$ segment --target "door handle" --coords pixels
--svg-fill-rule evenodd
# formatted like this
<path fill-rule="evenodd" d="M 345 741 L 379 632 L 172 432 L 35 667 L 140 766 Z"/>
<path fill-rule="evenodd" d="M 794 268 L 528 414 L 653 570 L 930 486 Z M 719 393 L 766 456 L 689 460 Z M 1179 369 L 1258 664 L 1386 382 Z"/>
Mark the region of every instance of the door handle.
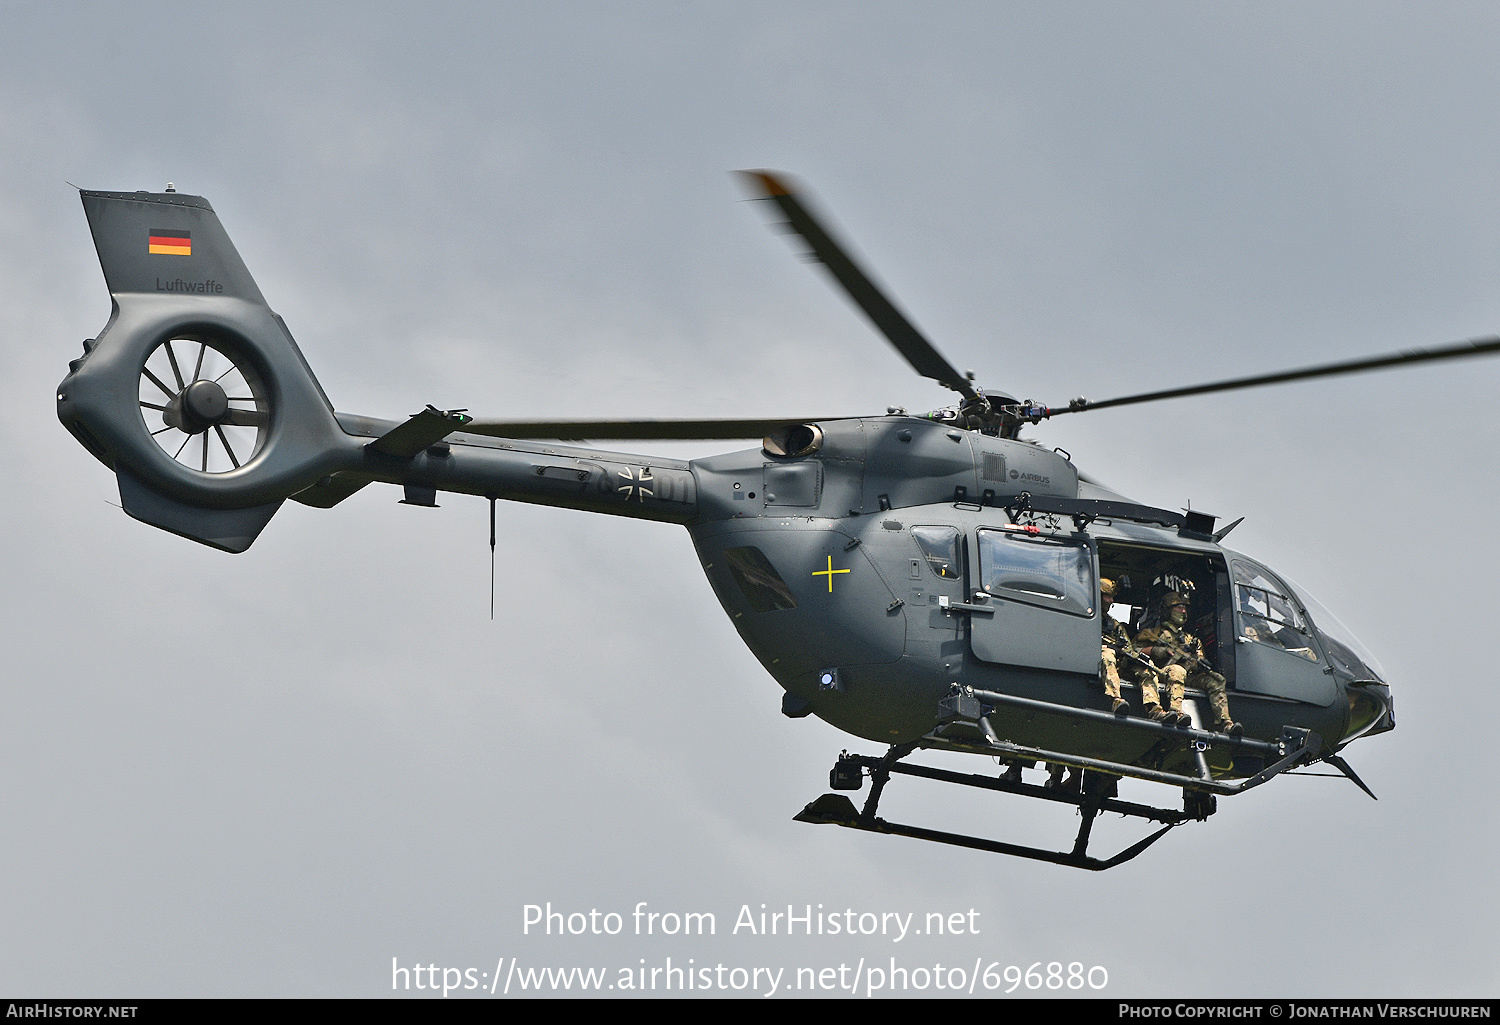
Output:
<path fill-rule="evenodd" d="M 955 602 L 946 596 L 938 596 L 938 607 L 948 613 L 957 611 L 993 615 L 995 611 L 993 606 Z"/>

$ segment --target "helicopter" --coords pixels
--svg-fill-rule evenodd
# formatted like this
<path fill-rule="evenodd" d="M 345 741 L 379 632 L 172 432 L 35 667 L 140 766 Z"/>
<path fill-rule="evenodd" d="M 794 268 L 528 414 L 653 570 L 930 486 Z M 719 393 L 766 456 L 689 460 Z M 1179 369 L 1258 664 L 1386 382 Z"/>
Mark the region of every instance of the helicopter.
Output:
<path fill-rule="evenodd" d="M 980 387 L 973 372 L 959 373 L 862 268 L 800 187 L 778 172 L 748 171 L 739 176 L 918 374 L 956 392 L 959 400 L 934 411 L 849 418 L 494 420 L 429 405 L 401 422 L 335 411 L 282 318 L 272 311 L 206 198 L 176 192 L 79 191 L 113 306 L 107 324 L 72 363 L 55 396 L 60 423 L 116 476 L 123 510 L 137 520 L 228 553 L 246 552 L 286 499 L 327 510 L 375 482 L 400 485 L 404 503 L 433 507 L 440 490 L 488 498 L 492 554 L 497 501 L 516 501 L 684 525 L 716 596 L 747 646 L 782 689 L 786 717 L 815 716 L 885 752 L 838 755 L 827 792 L 804 807 L 795 820 L 904 836 L 1096 871 L 1127 863 L 1179 825 L 1214 815 L 1218 797 L 1240 794 L 1285 773 L 1323 762 L 1375 797 L 1340 753 L 1355 740 L 1395 729 L 1392 689 L 1376 658 L 1319 602 L 1261 563 L 1221 544 L 1240 521 L 1218 528 L 1216 516 L 1144 506 L 1081 473 L 1063 449 L 1050 449 L 1020 433 L 1050 418 L 1137 403 L 1500 352 L 1494 338 L 1055 407 Z M 1056 851 L 888 821 L 877 811 L 893 774 L 1074 806 L 1082 819 L 1071 849 Z M 1201 675 L 1191 676 L 1175 722 L 1142 715 L 1145 684 L 1161 666 L 1135 665 L 1113 705 L 1102 684 L 1101 643 L 1110 615 L 1136 633 L 1158 625 L 1167 604 L 1185 606 L 1187 628 L 1201 643 L 1198 669 L 1221 677 L 1236 723 L 1218 720 Z M 585 442 L 756 439 L 761 447 L 689 460 L 603 450 Z M 1092 824 L 1104 812 L 1147 820 L 1160 827 L 1111 857 L 1089 855 Z M 910 759 L 924 750 L 997 758 L 1006 771 L 963 773 Z M 1139 779 L 1182 792 L 1180 809 L 1120 800 L 1119 779 Z M 1043 763 L 1055 777 L 1045 786 L 1025 782 L 1020 769 Z M 861 808 L 846 795 L 871 786 Z"/>

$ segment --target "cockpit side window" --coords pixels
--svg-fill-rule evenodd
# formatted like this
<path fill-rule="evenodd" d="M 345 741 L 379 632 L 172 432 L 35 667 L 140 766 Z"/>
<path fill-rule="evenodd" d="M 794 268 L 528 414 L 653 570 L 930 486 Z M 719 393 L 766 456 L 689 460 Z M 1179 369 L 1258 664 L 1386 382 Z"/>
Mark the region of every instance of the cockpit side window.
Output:
<path fill-rule="evenodd" d="M 1098 591 L 1090 548 L 1085 544 L 1060 539 L 1035 537 L 996 530 L 982 529 L 978 532 L 982 589 L 994 596 L 1016 599 L 1082 616 L 1091 616 Z"/>
<path fill-rule="evenodd" d="M 912 526 L 911 533 L 925 556 L 929 566 L 938 577 L 945 579 L 962 579 L 962 551 L 959 531 L 955 527 L 932 526 Z"/>
<path fill-rule="evenodd" d="M 1320 661 L 1306 621 L 1287 593 L 1287 586 L 1271 578 L 1257 566 L 1235 559 L 1232 566 L 1236 601 L 1240 619 L 1240 634 L 1244 639 L 1277 647 L 1313 662 Z"/>

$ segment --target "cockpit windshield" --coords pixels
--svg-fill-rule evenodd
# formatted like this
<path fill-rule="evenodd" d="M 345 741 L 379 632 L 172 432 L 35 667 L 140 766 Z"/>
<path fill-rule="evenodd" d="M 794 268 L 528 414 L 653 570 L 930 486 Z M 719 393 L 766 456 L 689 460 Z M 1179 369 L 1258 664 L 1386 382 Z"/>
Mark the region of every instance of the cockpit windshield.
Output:
<path fill-rule="evenodd" d="M 1287 584 L 1306 609 L 1323 637 L 1330 659 L 1341 669 L 1351 674 L 1356 680 L 1363 681 L 1367 680 L 1386 681 L 1386 674 L 1376 659 L 1341 621 L 1302 588 L 1288 580 Z"/>

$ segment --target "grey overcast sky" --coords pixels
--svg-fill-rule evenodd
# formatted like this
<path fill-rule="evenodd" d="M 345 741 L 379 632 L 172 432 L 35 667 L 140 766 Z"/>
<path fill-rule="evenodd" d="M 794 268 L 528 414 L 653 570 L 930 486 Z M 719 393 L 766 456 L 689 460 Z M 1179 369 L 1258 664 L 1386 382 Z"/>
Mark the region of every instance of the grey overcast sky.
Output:
<path fill-rule="evenodd" d="M 1346 752 L 1379 801 L 1341 780 L 1289 778 L 1228 802 L 1127 866 L 1101 875 L 793 821 L 843 747 L 875 752 L 817 720 L 781 717 L 779 689 L 738 641 L 680 528 L 517 505 L 500 507 L 497 621 L 489 622 L 485 502 L 451 495 L 438 511 L 398 505 L 396 489 L 373 486 L 331 512 L 287 504 L 248 553 L 232 558 L 144 526 L 121 513 L 114 479 L 57 425 L 52 391 L 110 306 L 73 184 L 98 189 L 177 188 L 208 197 L 338 409 L 396 418 L 430 403 L 500 417 L 838 415 L 941 406 L 947 394 L 915 376 L 740 195 L 727 170 L 770 166 L 800 175 L 905 308 L 961 369 L 1049 404 L 1464 339 L 1500 331 L 1500 8 L 1486 3 L 762 3 L 5 4 L 0 11 L 0 473 L 7 484 L 3 606 L 6 705 L 0 719 L 0 993 L 46 996 L 389 995 L 392 961 L 493 973 L 500 958 L 525 968 L 709 966 L 797 968 L 1074 963 L 1108 972 L 1103 996 L 1497 996 L 1497 818 L 1491 793 L 1494 675 L 1499 360 L 1367 376 L 1067 417 L 1034 433 L 1140 502 L 1246 517 L 1233 542 L 1310 589 L 1376 651 L 1394 683 L 1399 729 Z M 1051 846 L 1067 846 L 1078 821 L 1062 810 L 898 780 L 883 807 L 890 817 Z M 977 912 L 963 935 L 785 937 L 731 931 L 742 906 L 907 914 Z M 626 914 L 619 936 L 523 935 L 523 906 Z M 714 937 L 629 936 L 637 903 L 659 912 L 713 912 Z M 1122 846 L 1142 833 L 1112 820 L 1099 833 Z"/>

